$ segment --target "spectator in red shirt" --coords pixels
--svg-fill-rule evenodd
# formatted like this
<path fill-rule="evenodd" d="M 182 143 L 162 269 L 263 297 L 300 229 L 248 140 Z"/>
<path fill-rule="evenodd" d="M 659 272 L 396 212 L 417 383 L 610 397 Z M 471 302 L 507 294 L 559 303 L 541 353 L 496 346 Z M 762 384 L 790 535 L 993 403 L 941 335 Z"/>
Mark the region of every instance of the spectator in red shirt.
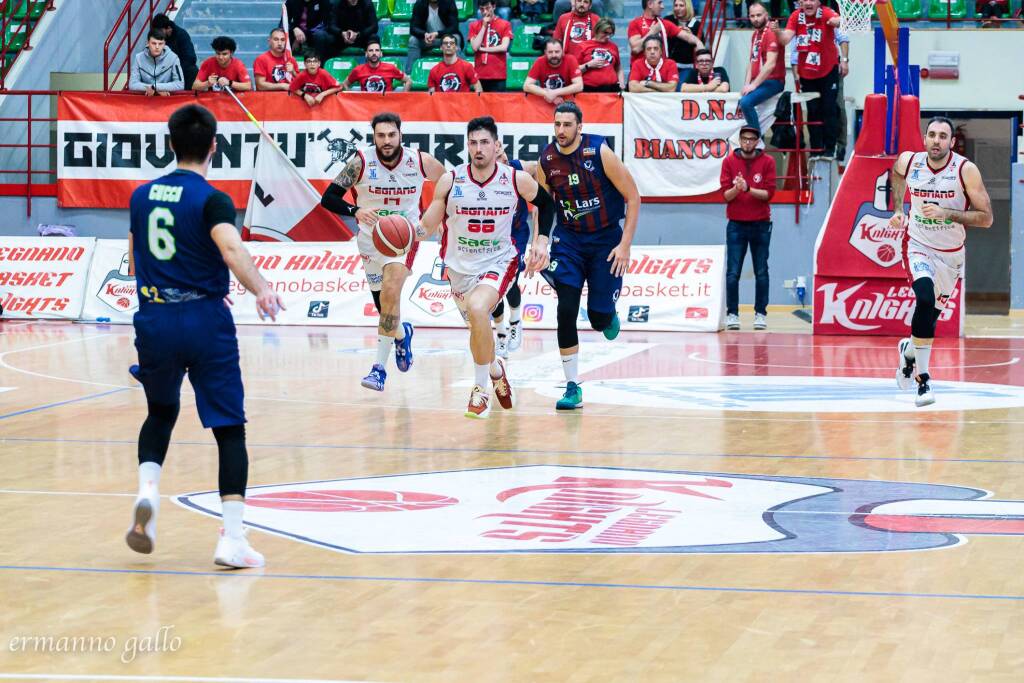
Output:
<path fill-rule="evenodd" d="M 584 42 L 581 47 L 580 66 L 583 80 L 584 92 L 618 92 L 626 88 L 618 47 L 611 39 L 615 32 L 615 26 L 611 19 L 603 18 L 594 27 L 594 39 Z"/>
<path fill-rule="evenodd" d="M 770 19 L 766 6 L 759 0 L 748 0 L 748 17 L 753 30 L 749 62 L 745 83 L 741 91 L 742 96 L 739 102 L 739 107 L 744 114 L 748 126 L 761 130 L 756 106 L 782 92 L 785 86 L 785 68 L 784 49 L 775 33 L 768 24 Z"/>
<path fill-rule="evenodd" d="M 216 91 L 224 90 L 229 88 L 236 91 L 252 91 L 252 85 L 248 71 L 242 61 L 234 56 L 237 46 L 236 42 L 230 37 L 221 36 L 216 38 L 210 43 L 215 55 L 204 60 L 192 86 L 193 90 L 203 92 L 211 90 Z"/>
<path fill-rule="evenodd" d="M 591 0 L 574 0 L 573 11 L 565 13 L 558 18 L 554 32 L 553 37 L 562 43 L 564 55 L 580 58 L 582 44 L 586 41 L 593 39 L 596 26 L 602 17 L 591 11 Z"/>
<path fill-rule="evenodd" d="M 324 99 L 339 92 L 341 88 L 336 79 L 328 72 L 320 68 L 320 59 L 311 49 L 305 56 L 304 65 L 304 70 L 298 74 L 291 84 L 289 93 L 301 96 L 310 108 L 322 103 Z"/>
<path fill-rule="evenodd" d="M 523 86 L 524 92 L 544 98 L 548 103 L 557 105 L 583 90 L 583 80 L 579 64 L 575 57 L 564 54 L 561 41 L 550 37 L 545 44 L 544 54 L 535 61 L 530 70 Z"/>
<path fill-rule="evenodd" d="M 397 67 L 390 63 L 382 61 L 382 51 L 379 39 L 373 37 L 366 47 L 365 56 L 365 63 L 358 66 L 352 70 L 341 85 L 341 90 L 348 90 L 353 84 L 358 83 L 360 90 L 366 92 L 385 93 L 393 90 L 393 80 L 402 79 L 404 90 L 408 91 L 412 88 L 410 76 Z"/>
<path fill-rule="evenodd" d="M 662 44 L 662 55 L 668 55 L 670 50 L 669 40 L 678 38 L 681 29 L 675 24 L 664 22 L 660 16 L 664 9 L 663 0 L 642 0 L 643 13 L 631 21 L 628 27 L 627 34 L 633 61 L 637 61 L 646 50 L 645 44 L 648 38 L 657 37 Z M 678 72 L 675 79 L 678 80 Z"/>
<path fill-rule="evenodd" d="M 272 30 L 268 40 L 269 50 L 255 59 L 253 68 L 255 77 L 256 89 L 260 91 L 288 91 L 290 83 L 298 71 L 298 65 L 291 53 L 286 50 L 287 35 L 283 29 L 279 27 Z"/>
<path fill-rule="evenodd" d="M 506 91 L 507 67 L 507 54 L 512 38 L 511 24 L 495 15 L 495 0 L 479 0 L 478 6 L 481 19 L 470 23 L 469 36 L 474 54 L 475 67 L 484 92 L 502 92 Z"/>
<path fill-rule="evenodd" d="M 631 67 L 628 88 L 629 92 L 639 93 L 658 92 L 675 92 L 678 82 L 678 68 L 674 61 L 663 57 L 663 42 L 659 36 L 651 36 L 643 41 L 643 46 L 645 58 L 634 60 Z"/>
<path fill-rule="evenodd" d="M 770 202 L 775 192 L 776 166 L 774 158 L 757 148 L 761 136 L 758 128 L 744 126 L 740 131 L 740 147 L 724 159 L 719 182 L 727 204 L 726 212 L 727 220 L 726 329 L 739 329 L 738 302 L 739 280 L 748 245 L 751 252 L 755 276 L 754 330 L 766 329 L 766 311 L 769 295 L 768 255 L 772 228 Z"/>
<path fill-rule="evenodd" d="M 458 41 L 455 35 L 444 35 L 441 40 L 442 61 L 432 67 L 428 77 L 428 92 L 433 93 L 439 90 L 443 92 L 468 92 L 473 91 L 479 94 L 482 90 L 477 74 L 473 66 L 466 61 L 458 58 Z"/>
<path fill-rule="evenodd" d="M 820 0 L 800 0 L 800 9 L 792 13 L 785 28 L 778 36 L 782 45 L 787 45 L 795 36 L 797 40 L 798 72 L 801 92 L 818 92 L 820 97 L 807 101 L 808 121 L 823 124 L 809 126 L 810 147 L 823 150 L 820 154 L 826 158 L 834 158 L 838 132 L 839 112 L 838 97 L 839 75 L 839 55 L 834 31 L 840 24 L 840 16 L 831 9 L 822 7 Z"/>
<path fill-rule="evenodd" d="M 685 76 L 680 85 L 680 92 L 694 93 L 730 92 L 730 82 L 728 74 L 724 67 L 715 67 L 712 52 L 705 47 L 694 51 L 694 69 L 687 71 Z"/>

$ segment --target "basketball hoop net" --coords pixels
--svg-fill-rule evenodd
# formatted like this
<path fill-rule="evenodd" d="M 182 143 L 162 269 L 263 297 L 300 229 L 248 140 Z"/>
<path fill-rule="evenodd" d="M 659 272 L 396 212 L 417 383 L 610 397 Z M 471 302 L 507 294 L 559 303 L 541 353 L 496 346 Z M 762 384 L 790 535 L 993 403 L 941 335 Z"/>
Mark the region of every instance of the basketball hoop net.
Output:
<path fill-rule="evenodd" d="M 858 32 L 870 32 L 872 27 L 872 13 L 876 0 L 838 0 L 841 21 L 840 28 L 843 32 L 849 33 Z"/>

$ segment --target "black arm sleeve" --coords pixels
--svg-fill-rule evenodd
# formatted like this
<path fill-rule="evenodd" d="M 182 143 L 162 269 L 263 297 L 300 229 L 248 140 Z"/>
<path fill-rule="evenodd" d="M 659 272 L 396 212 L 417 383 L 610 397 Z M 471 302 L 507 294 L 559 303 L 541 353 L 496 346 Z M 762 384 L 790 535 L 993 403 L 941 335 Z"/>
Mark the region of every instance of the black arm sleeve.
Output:
<path fill-rule="evenodd" d="M 545 189 L 538 184 L 537 194 L 532 203 L 538 208 L 538 233 L 550 238 L 554 217 L 555 207 L 552 199 Z"/>
<path fill-rule="evenodd" d="M 203 209 L 203 218 L 207 230 L 212 230 L 217 224 L 227 223 L 232 225 L 236 225 L 237 217 L 236 209 L 230 197 L 225 193 L 221 191 L 215 191 L 208 197 Z"/>
<path fill-rule="evenodd" d="M 321 205 L 330 211 L 343 216 L 355 216 L 357 207 L 344 199 L 345 190 L 336 184 L 331 183 L 321 199 Z"/>

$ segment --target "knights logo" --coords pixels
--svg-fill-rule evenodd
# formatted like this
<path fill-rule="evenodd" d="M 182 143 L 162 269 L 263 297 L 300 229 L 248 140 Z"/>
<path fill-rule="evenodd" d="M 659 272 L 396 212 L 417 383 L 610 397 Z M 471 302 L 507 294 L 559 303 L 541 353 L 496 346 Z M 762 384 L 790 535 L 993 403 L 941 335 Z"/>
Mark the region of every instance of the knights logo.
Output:
<path fill-rule="evenodd" d="M 109 271 L 96 294 L 97 298 L 110 308 L 119 313 L 128 313 L 138 308 L 138 303 L 135 278 L 129 275 L 129 260 L 128 253 L 124 252 L 119 268 Z"/>
<path fill-rule="evenodd" d="M 488 47 L 496 47 L 500 44 L 501 40 L 500 36 L 496 31 L 492 30 L 488 30 L 487 35 L 487 43 Z"/>
<path fill-rule="evenodd" d="M 596 170 L 595 169 L 593 161 L 588 159 L 584 161 L 583 166 L 586 170 L 592 171 Z"/>
<path fill-rule="evenodd" d="M 902 230 L 892 228 L 889 224 L 888 208 L 889 182 L 889 171 L 885 170 L 876 179 L 873 203 L 864 202 L 860 207 L 850 235 L 850 244 L 870 261 L 883 268 L 893 267 L 901 263 L 902 243 Z"/>
<path fill-rule="evenodd" d="M 595 48 L 592 53 L 593 58 L 601 60 L 607 63 L 607 64 L 611 64 L 613 60 L 613 56 L 611 52 L 603 48 Z"/>
<path fill-rule="evenodd" d="M 577 42 L 587 39 L 588 28 L 587 25 L 576 23 L 571 26 L 570 33 L 570 40 Z"/>
<path fill-rule="evenodd" d="M 380 93 L 385 92 L 386 88 L 385 80 L 382 77 L 374 75 L 367 78 L 363 84 L 363 91 L 370 92 Z"/>
<path fill-rule="evenodd" d="M 350 130 L 351 138 L 347 140 L 342 138 L 331 138 L 331 129 L 327 128 L 320 132 L 316 138 L 319 141 L 326 141 L 327 145 L 327 150 L 331 156 L 331 160 L 324 170 L 325 174 L 336 164 L 340 164 L 344 165 L 351 156 L 356 153 L 357 147 L 356 140 L 361 141 L 364 139 L 362 135 L 353 129 Z M 372 162 L 368 165 L 373 166 Z"/>
<path fill-rule="evenodd" d="M 436 257 L 431 272 L 423 274 L 419 279 L 409 296 L 409 301 L 423 311 L 433 317 L 439 318 L 456 309 L 457 305 L 452 295 L 452 290 L 446 278 L 446 266 L 440 257 Z"/>
<path fill-rule="evenodd" d="M 564 82 L 560 75 L 554 74 L 547 77 L 544 84 L 545 89 L 556 90 L 565 87 Z"/>
<path fill-rule="evenodd" d="M 453 92 L 461 90 L 461 81 L 458 75 L 454 73 L 446 73 L 442 78 L 440 82 L 440 87 L 442 92 Z"/>

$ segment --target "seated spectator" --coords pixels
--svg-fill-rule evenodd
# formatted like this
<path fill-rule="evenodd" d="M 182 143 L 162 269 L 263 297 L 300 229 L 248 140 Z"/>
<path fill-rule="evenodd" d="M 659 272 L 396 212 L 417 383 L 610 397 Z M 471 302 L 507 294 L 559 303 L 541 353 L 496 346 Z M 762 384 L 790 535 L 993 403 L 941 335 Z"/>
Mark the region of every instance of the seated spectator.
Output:
<path fill-rule="evenodd" d="M 502 92 L 506 91 L 507 67 L 507 55 L 512 39 L 512 28 L 509 22 L 495 15 L 495 0 L 479 0 L 478 9 L 481 18 L 471 23 L 469 27 L 469 37 L 474 54 L 475 67 L 484 92 Z"/>
<path fill-rule="evenodd" d="M 594 27 L 594 39 L 586 41 L 581 45 L 580 67 L 581 68 L 584 92 L 618 92 L 626 87 L 618 47 L 611 39 L 615 31 L 615 26 L 611 19 L 603 18 Z"/>
<path fill-rule="evenodd" d="M 203 92 L 211 90 L 216 91 L 221 91 L 229 88 L 236 91 L 252 91 L 252 85 L 248 71 L 242 61 L 234 56 L 237 46 L 236 42 L 230 37 L 221 36 L 216 38 L 210 43 L 215 55 L 204 60 L 192 86 L 193 90 Z"/>
<path fill-rule="evenodd" d="M 975 11 L 976 16 L 981 17 L 980 26 L 983 28 L 989 28 L 998 27 L 1000 22 L 992 20 L 1000 18 L 1005 15 L 1009 17 L 1009 4 L 1008 0 L 976 0 Z"/>
<path fill-rule="evenodd" d="M 445 35 L 441 40 L 442 61 L 434 66 L 431 70 L 428 77 L 428 92 L 433 93 L 439 90 L 443 92 L 467 92 L 471 90 L 479 94 L 482 90 L 478 76 L 473 66 L 468 62 L 458 58 L 458 41 L 454 35 Z"/>
<path fill-rule="evenodd" d="M 382 52 L 379 38 L 373 37 L 368 43 L 365 53 L 365 63 L 357 66 L 346 78 L 341 85 L 341 90 L 347 90 L 354 84 L 358 84 L 361 90 L 365 92 L 384 93 L 393 90 L 393 79 L 399 79 L 403 80 L 403 87 L 408 92 L 411 88 L 411 81 L 410 76 L 397 67 L 390 63 L 382 61 Z"/>
<path fill-rule="evenodd" d="M 594 38 L 594 29 L 601 17 L 591 11 L 591 0 L 574 0 L 573 11 L 565 13 L 559 17 L 553 34 L 554 38 L 562 42 L 564 54 L 579 58 L 581 43 Z"/>
<path fill-rule="evenodd" d="M 663 41 L 660 36 L 650 36 L 643 42 L 644 58 L 634 60 L 631 67 L 628 88 L 629 92 L 639 93 L 660 92 L 675 92 L 678 82 L 678 70 L 673 60 L 663 58 Z"/>
<path fill-rule="evenodd" d="M 677 25 L 680 29 L 678 37 L 670 43 L 668 56 L 675 61 L 680 71 L 680 81 L 685 81 L 686 73 L 693 67 L 694 51 L 703 48 L 704 44 L 698 37 L 700 29 L 700 20 L 695 14 L 691 0 L 673 0 L 673 12 L 663 20 Z"/>
<path fill-rule="evenodd" d="M 301 96 L 310 107 L 314 107 L 322 103 L 324 99 L 341 91 L 341 86 L 333 76 L 325 70 L 320 68 L 320 62 L 315 52 L 309 50 L 304 59 L 304 69 L 292 80 L 289 92 L 295 95 Z"/>
<path fill-rule="evenodd" d="M 332 8 L 327 10 L 323 27 L 313 30 L 312 43 L 322 61 L 338 55 L 345 49 L 352 47 L 366 48 L 371 38 L 377 37 L 379 33 L 378 17 L 372 0 L 339 0 Z"/>
<path fill-rule="evenodd" d="M 169 19 L 166 14 L 161 13 L 153 16 L 150 28 L 159 31 L 163 34 L 166 45 L 179 59 L 185 84 L 192 84 L 198 73 L 197 59 L 193 43 L 189 33 Z"/>
<path fill-rule="evenodd" d="M 411 72 L 413 64 L 420 58 L 439 49 L 442 35 L 457 36 L 461 43 L 458 13 L 454 0 L 416 0 L 412 12 L 406 71 Z"/>
<path fill-rule="evenodd" d="M 287 37 L 285 31 L 279 27 L 272 30 L 268 40 L 269 50 L 255 59 L 253 69 L 255 78 L 256 90 L 261 91 L 288 91 L 291 82 L 297 73 L 298 65 L 291 53 L 286 50 L 286 43 Z"/>
<path fill-rule="evenodd" d="M 524 23 L 529 23 L 534 24 L 541 23 L 540 15 L 545 13 L 550 4 L 548 0 L 518 0 L 520 17 Z"/>
<path fill-rule="evenodd" d="M 293 52 L 305 51 L 305 47 L 312 37 L 312 31 L 324 23 L 327 11 L 330 7 L 330 0 L 286 0 L 288 27 L 281 26 L 288 30 L 292 44 Z"/>
<path fill-rule="evenodd" d="M 640 58 L 646 51 L 645 45 L 647 38 L 656 37 L 662 42 L 662 54 L 667 55 L 670 50 L 670 40 L 677 38 L 680 33 L 680 28 L 672 23 L 665 23 L 660 16 L 664 9 L 663 0 L 642 0 L 643 13 L 631 21 L 627 30 L 627 35 L 631 51 L 631 57 L 634 61 Z"/>
<path fill-rule="evenodd" d="M 171 92 L 185 90 L 185 83 L 178 57 L 166 46 L 163 31 L 149 30 L 146 49 L 136 54 L 132 62 L 129 81 L 129 90 L 137 92 L 142 92 L 147 96 L 168 96 Z"/>
<path fill-rule="evenodd" d="M 555 0 L 554 4 L 551 11 L 553 17 L 560 17 L 566 13 L 573 11 L 573 0 Z M 604 7 L 603 0 L 592 0 L 591 11 L 600 16 L 604 14 Z M 542 6 L 548 3 L 542 2 Z M 522 9 L 522 4 L 519 5 Z"/>
<path fill-rule="evenodd" d="M 784 50 L 776 34 L 768 24 L 770 19 L 765 5 L 759 0 L 750 0 L 748 17 L 753 30 L 747 75 L 745 79 L 739 106 L 745 117 L 748 127 L 761 130 L 756 106 L 784 91 L 786 74 Z"/>
<path fill-rule="evenodd" d="M 583 81 L 579 64 L 574 56 L 563 54 L 562 44 L 558 39 L 551 38 L 546 41 L 544 54 L 535 61 L 530 70 L 523 86 L 524 92 L 542 97 L 551 104 L 557 105 L 583 90 Z"/>
<path fill-rule="evenodd" d="M 688 93 L 730 92 L 729 77 L 724 67 L 714 67 L 712 54 L 710 50 L 703 48 L 695 51 L 695 68 L 687 73 L 687 78 L 680 86 L 680 91 Z"/>

